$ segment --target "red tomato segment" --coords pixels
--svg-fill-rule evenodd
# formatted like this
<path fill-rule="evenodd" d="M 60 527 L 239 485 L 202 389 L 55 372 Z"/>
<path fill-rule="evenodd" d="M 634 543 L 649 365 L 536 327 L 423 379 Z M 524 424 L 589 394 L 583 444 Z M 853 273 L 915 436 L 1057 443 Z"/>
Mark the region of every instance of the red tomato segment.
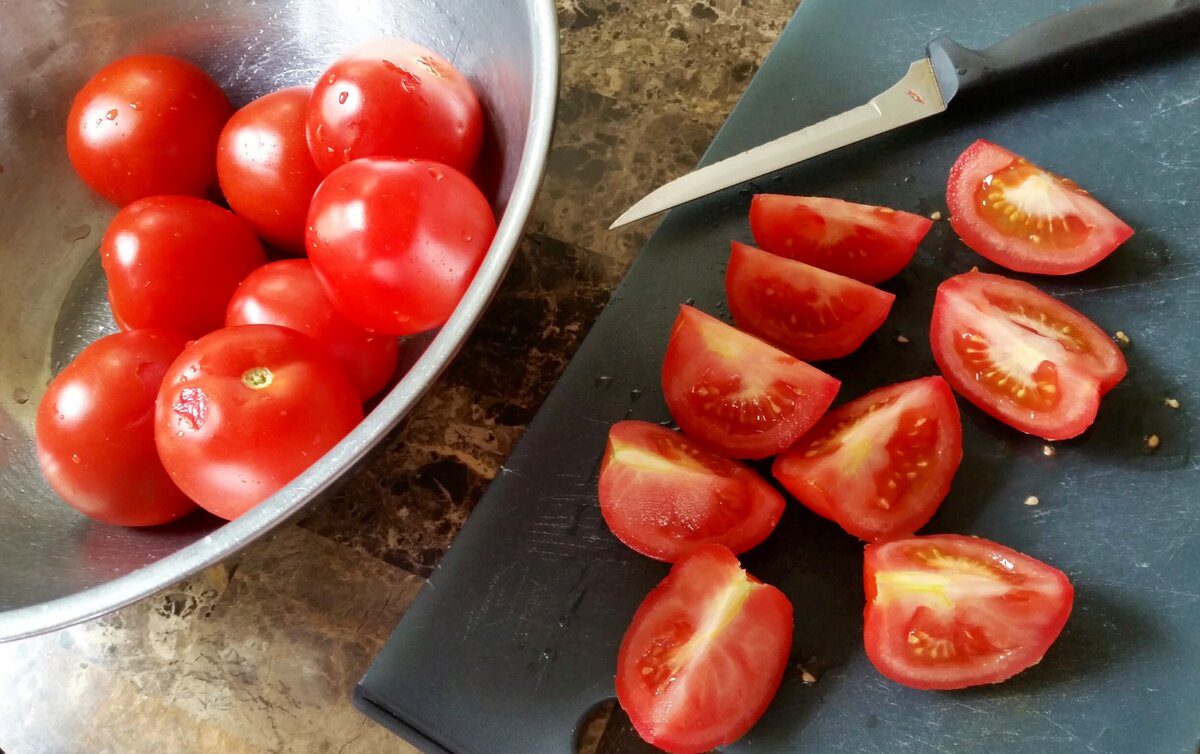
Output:
<path fill-rule="evenodd" d="M 868 658 L 885 677 L 914 688 L 948 690 L 1003 681 L 1039 662 L 1061 632 L 1073 604 L 1073 588 L 1065 574 L 1047 564 L 986 539 L 956 535 L 932 535 L 866 546 L 864 568 L 866 599 L 864 638 Z"/>
<path fill-rule="evenodd" d="M 928 377 L 881 388 L 829 412 L 796 445 L 776 458 L 772 473 L 788 491 L 817 514 L 832 520 L 851 534 L 869 542 L 908 536 L 927 523 L 947 494 L 962 457 L 961 420 L 952 392 L 942 377 Z"/>
<path fill-rule="evenodd" d="M 317 167 L 325 174 L 352 160 L 373 156 L 426 159 L 443 163 L 465 173 L 472 170 L 482 147 L 483 110 L 470 83 L 453 65 L 433 51 L 404 39 L 378 39 L 348 52 L 327 69 L 316 82 L 307 117 L 307 141 Z"/>
<path fill-rule="evenodd" d="M 427 161 L 369 158 L 354 161 L 331 173 L 319 187 L 310 208 L 307 244 L 310 260 L 336 307 L 349 319 L 369 331 L 393 335 L 409 335 L 439 327 L 450 317 L 486 254 L 496 228 L 490 206 L 471 180 L 453 168 Z"/>
<path fill-rule="evenodd" d="M 222 131 L 217 150 L 217 174 L 222 191 L 232 209 L 250 224 L 261 239 L 272 246 L 294 254 L 303 254 L 307 214 L 313 194 L 323 177 L 311 158 L 305 136 L 305 121 L 311 90 L 307 87 L 292 87 L 270 93 L 251 102 L 236 112 Z"/>
<path fill-rule="evenodd" d="M 321 457 L 356 426 L 363 416 L 357 390 L 320 343 L 294 330 L 273 325 L 246 325 L 221 329 L 189 344 L 169 369 L 156 400 L 155 439 L 162 462 L 176 484 L 205 509 L 230 521 L 277 492 Z"/>
<path fill-rule="evenodd" d="M 1126 372 L 1124 359 L 1116 345 L 1093 323 L 1083 315 L 1026 283 L 973 271 L 944 281 L 937 291 L 931 328 L 931 346 L 940 370 L 954 388 L 986 412 L 1024 432 L 1051 440 L 1069 439 L 1083 432 L 1095 419 L 1101 394 L 1118 382 Z"/>
<path fill-rule="evenodd" d="M 811 428 L 830 405 L 841 383 L 818 369 L 685 304 L 673 327 L 663 366 L 664 398 L 675 421 L 689 437 L 708 448 L 734 458 L 763 458 L 784 450 Z"/>
<path fill-rule="evenodd" d="M 679 559 L 666 578 L 644 599 L 624 637 L 619 651 L 616 684 L 619 702 L 643 740 L 674 754 L 698 754 L 734 741 L 746 733 L 766 710 L 782 678 L 792 643 L 793 619 L 792 605 L 782 593 L 746 574 L 730 550 L 714 543 L 698 547 Z"/>
<path fill-rule="evenodd" d="M 925 217 L 884 207 L 858 204 L 832 198 L 758 194 L 753 198 L 750 213 L 751 228 L 758 246 L 769 253 L 792 259 L 869 284 L 876 284 L 899 273 L 911 260 L 917 247 L 932 226 L 932 221 Z"/>
<path fill-rule="evenodd" d="M 111 524 L 130 526 L 152 526 L 175 520 L 196 507 L 170 479 L 155 449 L 153 413 L 155 397 L 168 367 L 184 348 L 184 337 L 161 331 L 139 330 L 106 336 L 92 343 L 51 382 L 38 407 L 36 423 L 36 446 L 39 463 L 47 482 L 62 499 L 87 516 Z"/>
<path fill-rule="evenodd" d="M 950 171 L 947 194 L 951 225 L 967 246 L 993 262 L 1018 272 L 1062 275 L 1081 271 L 1098 263 L 1134 234 L 1132 229 L 1075 183 L 1034 165 L 1018 155 L 984 140 L 978 140 L 964 151 Z"/>
<path fill-rule="evenodd" d="M 602 513 L 612 532 L 631 549 L 649 557 L 672 563 L 699 544 L 719 543 L 737 554 L 756 546 L 774 529 L 784 509 L 783 497 L 749 467 L 704 450 L 680 434 L 653 423 L 638 421 L 621 421 L 611 427 L 599 479 L 599 500 Z"/>
<path fill-rule="evenodd" d="M 159 196 L 138 200 L 119 211 L 107 229 L 100 247 L 102 263 L 107 277 L 114 318 L 128 328 L 159 328 L 195 338 L 222 327 L 229 299 L 245 275 L 266 262 L 264 250 L 250 228 L 238 216 L 207 201 L 185 196 Z"/>
<path fill-rule="evenodd" d="M 325 347 L 355 384 L 361 400 L 366 401 L 386 386 L 396 372 L 399 345 L 394 337 L 370 333 L 349 321 L 336 310 L 308 261 L 288 259 L 270 263 L 254 271 L 241 283 L 229 302 L 225 325 L 272 324 L 290 328 L 306 334 Z"/>
<path fill-rule="evenodd" d="M 801 359 L 812 361 L 839 358 L 856 350 L 886 319 L 896 296 L 850 278 L 765 252 L 734 241 L 726 276 L 726 294 L 731 315 L 738 326 Z"/>
<path fill-rule="evenodd" d="M 198 67 L 181 59 L 164 55 L 135 55 L 114 61 L 94 75 L 75 96 L 67 122 L 67 151 L 73 167 L 89 187 L 119 207 L 153 195 L 176 194 L 203 197 L 217 183 L 214 156 L 220 131 L 233 111 L 220 87 Z"/>

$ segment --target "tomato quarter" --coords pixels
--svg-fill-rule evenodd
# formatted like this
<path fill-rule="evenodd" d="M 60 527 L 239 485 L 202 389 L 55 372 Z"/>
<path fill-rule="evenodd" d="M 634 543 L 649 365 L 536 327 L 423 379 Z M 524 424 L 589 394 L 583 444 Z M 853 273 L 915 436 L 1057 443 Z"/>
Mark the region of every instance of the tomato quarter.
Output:
<path fill-rule="evenodd" d="M 1018 155 L 984 140 L 978 140 L 962 153 L 951 170 L 946 191 L 951 225 L 968 246 L 991 261 L 1014 271 L 1058 275 L 1074 273 L 1094 266 L 1134 234 L 1132 229 L 1075 183 L 1034 165 Z"/>
<path fill-rule="evenodd" d="M 91 344 L 53 380 L 37 408 L 36 441 L 38 460 L 45 478 L 60 497 L 83 514 L 106 523 L 129 526 L 146 526 L 167 523 L 193 510 L 195 506 L 171 480 L 158 457 L 154 440 L 154 402 L 165 372 L 184 347 L 184 338 L 165 331 L 138 330 L 106 336 Z"/>
<path fill-rule="evenodd" d="M 899 273 L 911 260 L 917 247 L 932 225 L 932 221 L 925 217 L 884 207 L 858 204 L 832 198 L 760 194 L 753 197 L 750 214 L 751 229 L 758 246 L 763 250 L 870 284 L 878 283 Z"/>
<path fill-rule="evenodd" d="M 1121 381 L 1127 370 L 1125 359 L 1114 342 L 1084 315 L 1026 283 L 984 273 L 972 272 L 953 277 L 938 286 L 930 334 L 934 357 L 947 380 L 961 394 L 988 413 L 1022 431 L 1050 440 L 1068 439 L 1082 433 L 1095 419 L 1101 395 Z"/>
<path fill-rule="evenodd" d="M 761 458 L 776 454 L 791 445 L 815 423 L 830 405 L 840 385 L 839 381 L 804 362 L 691 307 L 684 304 L 672 330 L 663 366 L 664 398 L 675 421 L 687 435 L 704 446 L 735 458 Z"/>
<path fill-rule="evenodd" d="M 325 347 L 355 384 L 363 402 L 372 397 L 390 381 L 396 370 L 398 347 L 395 337 L 369 333 L 346 319 L 334 307 L 308 261 L 296 259 L 273 262 L 255 270 L 243 281 L 231 299 L 226 318 L 226 325 L 273 324 L 291 328 L 307 335 Z"/>
<path fill-rule="evenodd" d="M 307 87 L 293 87 L 270 93 L 251 102 L 236 112 L 222 130 L 217 152 L 217 170 L 220 186 L 231 208 L 251 225 L 261 239 L 272 246 L 296 254 L 303 254 L 307 214 L 312 197 L 323 176 L 312 160 L 305 138 L 305 119 L 311 90 Z"/>
<path fill-rule="evenodd" d="M 866 546 L 864 568 L 866 600 L 864 637 L 867 656 L 882 674 L 901 684 L 917 688 L 947 690 L 1003 681 L 1039 662 L 1063 629 L 1072 608 L 1073 587 L 1064 573 L 1033 558 L 986 539 L 955 535 L 932 535 Z"/>
<path fill-rule="evenodd" d="M 267 262 L 264 251 L 250 227 L 232 213 L 206 201 L 187 196 L 159 196 L 136 201 L 120 210 L 105 232 L 100 248 L 114 318 L 125 328 L 160 328 L 195 338 L 222 327 L 228 302 L 240 282 L 255 268 Z"/>
<path fill-rule="evenodd" d="M 312 264 L 336 307 L 349 319 L 369 331 L 392 335 L 408 335 L 439 327 L 450 317 L 485 256 L 495 232 L 495 220 L 485 198 L 467 176 L 447 166 L 427 161 L 368 158 L 352 162 L 331 173 L 318 189 L 310 209 L 307 248 Z"/>
<path fill-rule="evenodd" d="M 483 110 L 469 82 L 456 68 L 435 52 L 407 40 L 392 38 L 370 42 L 346 53 L 320 76 L 313 93 L 307 117 L 307 141 L 318 168 L 326 175 L 342 164 L 356 159 L 373 156 L 426 159 L 441 162 L 465 173 L 472 170 L 482 147 Z"/>
<path fill-rule="evenodd" d="M 886 319 L 896 296 L 855 280 L 796 261 L 770 254 L 734 241 L 726 276 L 726 293 L 730 311 L 738 326 L 803 360 L 819 360 L 840 358 L 856 350 Z"/>
<path fill-rule="evenodd" d="M 764 713 L 782 680 L 792 642 L 793 614 L 791 603 L 780 591 L 749 576 L 728 549 L 714 543 L 692 550 L 674 565 L 668 575 L 643 601 L 626 632 L 619 651 L 616 682 L 618 700 L 643 740 L 674 754 L 699 754 L 742 737 Z"/>
<path fill-rule="evenodd" d="M 959 413 L 949 386 L 941 377 L 928 377 L 878 389 L 829 412 L 797 444 L 774 460 L 773 475 L 800 501 L 817 514 L 833 520 L 853 535 L 870 542 L 911 535 L 931 518 L 946 495 L 962 457 L 962 434 Z"/>
<path fill-rule="evenodd" d="M 622 421 L 612 426 L 599 478 L 599 502 L 604 518 L 615 535 L 630 548 L 649 557 L 672 562 L 699 544 L 710 543 L 722 544 L 737 554 L 756 546 L 774 529 L 784 509 L 784 499 L 751 468 L 700 448 L 684 436 L 656 424 L 639 421 Z"/>
<path fill-rule="evenodd" d="M 156 401 L 155 438 L 162 462 L 176 484 L 204 508 L 221 517 L 232 520 L 279 490 L 320 458 L 352 429 L 363 416 L 357 390 L 326 350 L 314 340 L 294 330 L 273 325 L 246 325 L 222 329 L 189 344 L 167 373 Z"/>
<path fill-rule="evenodd" d="M 75 96 L 67 122 L 67 151 L 72 164 L 87 186 L 119 206 L 153 195 L 178 194 L 202 197 L 216 184 L 215 152 L 219 134 L 233 111 L 220 87 L 203 71 L 187 61 L 164 55 L 135 55 L 116 60 L 95 74 Z"/>

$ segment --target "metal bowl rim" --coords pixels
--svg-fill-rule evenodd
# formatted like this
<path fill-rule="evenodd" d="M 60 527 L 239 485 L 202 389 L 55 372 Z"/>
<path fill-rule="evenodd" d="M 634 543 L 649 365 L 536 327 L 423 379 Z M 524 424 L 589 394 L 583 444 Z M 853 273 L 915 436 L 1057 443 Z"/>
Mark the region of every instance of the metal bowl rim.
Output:
<path fill-rule="evenodd" d="M 531 0 L 533 43 L 532 95 L 524 150 L 509 200 L 485 259 L 455 311 L 410 370 L 349 435 L 291 483 L 247 513 L 172 554 L 95 587 L 37 604 L 0 613 L 0 642 L 36 635 L 88 620 L 148 596 L 222 560 L 292 519 L 358 462 L 403 419 L 455 356 L 490 302 L 511 263 L 544 174 L 553 129 L 558 90 L 559 56 L 557 14 L 552 0 Z"/>

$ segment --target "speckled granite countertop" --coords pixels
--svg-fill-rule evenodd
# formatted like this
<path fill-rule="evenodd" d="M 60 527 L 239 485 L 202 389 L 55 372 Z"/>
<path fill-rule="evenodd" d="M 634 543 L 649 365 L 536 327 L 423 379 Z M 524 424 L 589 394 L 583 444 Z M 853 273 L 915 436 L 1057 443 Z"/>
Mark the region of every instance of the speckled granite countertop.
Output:
<path fill-rule="evenodd" d="M 611 218 L 657 184 L 693 166 L 798 4 L 798 0 L 558 0 L 563 65 L 558 120 L 549 171 L 520 252 L 499 294 L 460 356 L 371 463 L 299 524 L 245 550 L 238 558 L 122 611 L 53 634 L 0 646 L 0 750 L 12 754 L 32 752 L 344 752 L 412 751 L 408 746 L 354 711 L 349 692 L 414 597 L 555 381 L 651 229 L 646 222 L 618 233 L 604 230 Z M 627 751 L 624 732 L 600 719 L 588 730 L 602 751 Z"/>

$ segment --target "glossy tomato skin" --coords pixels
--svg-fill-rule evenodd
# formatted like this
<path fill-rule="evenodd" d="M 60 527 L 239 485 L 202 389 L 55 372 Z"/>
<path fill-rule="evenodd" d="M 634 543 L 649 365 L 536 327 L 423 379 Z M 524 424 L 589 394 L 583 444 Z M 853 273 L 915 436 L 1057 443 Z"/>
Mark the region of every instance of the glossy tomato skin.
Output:
<path fill-rule="evenodd" d="M 793 632 L 793 608 L 784 594 L 747 574 L 729 550 L 717 544 L 706 544 L 692 550 L 675 563 L 667 577 L 645 598 L 632 620 L 619 649 L 616 683 L 618 700 L 642 739 L 673 754 L 699 754 L 735 741 L 749 731 L 771 702 L 786 668 Z M 695 635 L 706 626 L 717 626 L 702 637 Z M 684 647 L 694 637 L 693 652 Z"/>
<path fill-rule="evenodd" d="M 291 328 L 305 334 L 325 347 L 355 384 L 361 401 L 368 400 L 386 386 L 396 372 L 398 347 L 396 338 L 370 333 L 352 323 L 336 310 L 307 260 L 289 259 L 270 263 L 253 271 L 239 286 L 230 301 L 226 317 L 226 326 L 270 324 Z"/>
<path fill-rule="evenodd" d="M 749 467 L 707 451 L 680 434 L 654 423 L 629 420 L 612 425 L 599 477 L 599 504 L 607 525 L 622 542 L 642 555 L 672 563 L 700 544 L 719 543 L 737 555 L 757 545 L 772 532 L 784 509 L 783 497 Z"/>
<path fill-rule="evenodd" d="M 303 254 L 307 214 L 313 194 L 323 177 L 311 158 L 305 136 L 305 121 L 311 90 L 307 87 L 291 87 L 267 94 L 245 105 L 231 117 L 221 134 L 217 150 L 217 174 L 222 191 L 231 208 L 250 225 L 265 243 L 293 254 Z"/>
<path fill-rule="evenodd" d="M 67 151 L 73 166 L 88 186 L 119 207 L 153 195 L 177 194 L 204 197 L 217 181 L 214 158 L 218 137 L 233 109 L 217 84 L 198 67 L 181 59 L 164 55 L 134 55 L 112 62 L 89 80 L 74 98 L 67 124 Z"/>
<path fill-rule="evenodd" d="M 106 336 L 94 342 L 54 378 L 38 406 L 36 425 L 36 449 L 41 470 L 52 488 L 66 502 L 89 517 L 111 524 L 127 526 L 150 526 L 170 522 L 195 509 L 194 503 L 172 482 L 159 459 L 154 441 L 153 413 L 155 397 L 166 370 L 184 348 L 184 337 L 161 331 L 137 330 Z"/>
<path fill-rule="evenodd" d="M 878 389 L 829 412 L 794 446 L 775 458 L 772 472 L 782 485 L 810 510 L 833 521 L 857 538 L 874 542 L 908 536 L 927 523 L 949 491 L 952 479 L 962 459 L 961 419 L 950 386 L 940 377 L 927 377 Z"/>
<path fill-rule="evenodd" d="M 673 327 L 663 366 L 664 397 L 673 418 L 688 437 L 709 449 L 732 458 L 762 458 L 780 453 L 801 437 L 826 412 L 841 382 L 800 360 L 685 304 Z"/>
<path fill-rule="evenodd" d="M 949 690 L 1001 682 L 1040 662 L 1065 625 L 1072 609 L 1074 590 L 1065 573 L 1029 556 L 982 538 L 957 535 L 929 535 L 866 546 L 864 561 L 865 614 L 864 639 L 867 656 L 881 674 L 900 684 L 920 689 Z"/>
<path fill-rule="evenodd" d="M 1055 275 L 1071 274 L 1094 266 L 1131 237 L 1135 231 L 1076 184 L 1028 162 L 1022 157 L 985 140 L 976 141 L 962 153 L 950 171 L 946 192 L 951 225 L 967 246 L 993 262 L 1014 271 Z"/>
<path fill-rule="evenodd" d="M 350 161 L 365 157 L 413 158 L 437 161 L 467 174 L 476 163 L 482 146 L 483 110 L 470 83 L 454 66 L 435 52 L 407 40 L 391 38 L 372 41 L 346 53 L 321 75 L 313 92 L 306 123 L 308 146 L 319 169 L 325 174 Z"/>
<path fill-rule="evenodd" d="M 356 388 L 325 349 L 309 337 L 291 329 L 274 325 L 247 325 L 221 329 L 191 343 L 170 367 L 157 397 L 155 415 L 155 440 L 163 464 L 174 481 L 197 503 L 217 516 L 232 520 L 278 491 L 322 456 L 356 426 L 363 415 Z"/>
<path fill-rule="evenodd" d="M 188 196 L 158 196 L 136 201 L 119 211 L 106 231 L 100 247 L 102 263 L 109 285 L 109 299 L 115 318 L 123 328 L 162 328 L 194 338 L 222 327 L 228 302 L 240 282 L 254 269 L 266 263 L 265 251 L 248 225 L 232 213 L 206 201 Z"/>
<path fill-rule="evenodd" d="M 883 324 L 895 299 L 894 295 L 844 276 L 822 270 L 800 262 L 771 254 L 734 241 L 726 275 L 726 296 L 733 319 L 739 327 L 775 345 L 802 360 L 813 361 L 840 358 L 853 352 Z"/>
<path fill-rule="evenodd" d="M 925 217 L 884 207 L 858 204 L 832 198 L 758 194 L 751 200 L 750 223 L 757 245 L 767 252 L 792 259 L 869 284 L 875 284 L 897 275 L 911 260 L 920 242 L 932 227 L 932 221 Z"/>
<path fill-rule="evenodd" d="M 935 301 L 930 338 L 934 357 L 945 377 L 955 390 L 987 413 L 1021 431 L 1049 440 L 1069 439 L 1083 433 L 1095 420 L 1101 395 L 1117 384 L 1127 372 L 1126 361 L 1115 343 L 1086 316 L 1028 284 L 995 275 L 971 272 L 945 280 L 939 287 Z"/>
<path fill-rule="evenodd" d="M 453 312 L 487 252 L 496 228 L 491 209 L 480 191 L 465 175 L 447 166 L 428 161 L 367 158 L 349 163 L 330 174 L 316 191 L 308 218 L 307 249 L 313 266 L 334 303 L 347 318 L 373 333 L 407 336 L 441 326 Z"/>

